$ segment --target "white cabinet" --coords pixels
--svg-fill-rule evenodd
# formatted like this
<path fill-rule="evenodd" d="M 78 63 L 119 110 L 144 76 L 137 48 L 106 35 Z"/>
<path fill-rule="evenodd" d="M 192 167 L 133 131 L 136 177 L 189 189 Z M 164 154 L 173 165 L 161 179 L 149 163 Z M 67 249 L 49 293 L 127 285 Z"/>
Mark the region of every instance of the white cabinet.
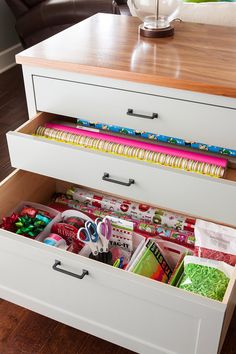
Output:
<path fill-rule="evenodd" d="M 227 306 L 233 300 L 235 277 L 232 282 L 222 304 L 145 278 L 124 272 L 88 259 L 45 246 L 24 238 L 20 238 L 7 232 L 1 232 L 1 258 L 2 266 L 8 268 L 8 276 L 1 275 L 0 295 L 5 298 L 60 321 L 143 354 L 216 354 L 222 331 L 224 336 L 232 310 L 231 306 L 227 317 Z M 236 174 L 231 168 L 225 178 L 217 179 L 97 152 L 32 136 L 36 128 L 55 117 L 55 114 L 40 113 L 13 132 L 9 132 L 7 136 L 12 165 L 18 168 L 136 200 L 222 223 L 236 226 Z M 77 108 L 88 119 L 92 111 L 97 118 L 101 115 L 104 123 L 118 123 L 124 101 L 122 97 L 115 104 L 101 105 L 89 104 L 89 97 L 96 100 L 99 89 L 99 101 L 113 103 L 113 88 L 101 88 L 96 85 L 85 85 L 82 102 L 75 100 L 74 91 L 75 85 L 80 86 L 84 83 L 55 79 L 45 79 L 36 75 L 37 68 L 32 69 L 34 92 L 33 101 L 31 97 L 32 85 L 26 86 L 31 69 L 25 68 L 26 91 L 30 102 L 29 106 L 44 109 L 52 113 L 58 113 L 76 117 Z M 165 102 L 173 102 L 179 107 L 189 106 L 190 128 L 199 112 L 204 109 L 205 123 L 212 120 L 211 110 L 226 112 L 226 119 L 232 119 L 233 108 L 217 108 L 213 105 L 158 97 Z M 6 182 L 12 186 L 19 173 L 21 177 L 21 185 L 27 184 L 28 188 L 23 190 L 25 200 L 34 198 L 31 182 L 36 175 L 20 171 Z M 123 115 L 124 125 L 146 129 L 147 124 L 158 126 L 159 122 L 154 120 L 130 118 Z M 84 269 L 90 273 L 81 280 L 52 270 L 55 260 L 61 261 L 61 268 L 80 275 Z M 49 190 L 56 189 L 61 186 L 53 179 L 37 175 L 39 180 L 39 191 L 43 183 Z M 136 182 L 129 186 L 123 186 L 102 180 L 105 171 L 113 178 L 125 182 L 132 178 Z M 154 97 L 149 94 L 142 102 L 149 112 L 156 112 Z M 177 112 L 168 103 L 163 106 L 167 117 Z M 140 99 L 135 97 L 146 97 L 141 93 L 132 92 L 133 104 L 140 104 Z M 215 136 L 211 130 L 200 129 L 209 141 Z M 7 189 L 2 185 L 7 200 L 12 192 L 12 188 Z M 184 341 L 180 340 L 182 334 L 187 328 L 189 334 Z M 13 207 L 18 200 L 14 197 L 10 198 Z M 180 123 L 172 120 L 176 130 Z M 95 293 L 99 301 L 99 307 L 94 300 Z M 37 192 L 36 200 L 41 202 L 41 197 Z M 120 94 L 126 96 L 128 92 L 124 89 Z M 233 142 L 234 132 L 229 130 Z M 61 93 L 61 83 L 66 90 Z M 51 74 L 45 69 L 45 77 Z M 217 139 L 220 144 L 220 133 Z M 109 310 L 112 306 L 112 316 Z M 128 100 L 124 107 L 128 107 Z"/>
<path fill-rule="evenodd" d="M 30 200 L 41 203 L 48 201 L 53 192 L 62 192 L 72 183 L 183 213 L 236 227 L 236 172 L 233 160 L 224 178 L 217 179 L 102 153 L 32 136 L 38 126 L 59 115 L 118 125 L 232 149 L 236 149 L 236 93 L 233 69 L 235 65 L 234 36 L 225 29 L 221 31 L 222 39 L 211 27 L 183 24 L 178 25 L 180 29 L 175 38 L 167 38 L 166 42 L 142 41 L 137 35 L 137 19 L 100 14 L 30 49 L 19 56 L 18 60 L 23 66 L 25 84 L 30 120 L 16 131 L 7 133 L 9 149 L 12 165 L 20 169 L 7 178 L 0 186 L 1 216 L 8 214 L 20 200 Z M 236 273 L 232 278 L 222 303 L 161 283 L 76 255 L 0 230 L 0 268 L 0 297 L 11 301 L 47 316 L 142 354 L 217 354 L 223 343 L 235 305 L 236 297 Z M 105 172 L 112 178 L 124 182 L 134 178 L 135 183 L 128 186 L 111 183 L 102 179 Z M 205 40 L 206 33 L 216 47 L 208 50 L 209 40 Z M 184 27 L 190 28 L 193 45 Z M 213 53 L 210 64 L 206 53 Z M 230 45 L 225 49 L 224 36 Z M 231 64 L 223 68 L 224 61 Z M 73 276 L 83 274 L 83 279 Z M 58 268 L 68 273 L 57 272 Z"/>

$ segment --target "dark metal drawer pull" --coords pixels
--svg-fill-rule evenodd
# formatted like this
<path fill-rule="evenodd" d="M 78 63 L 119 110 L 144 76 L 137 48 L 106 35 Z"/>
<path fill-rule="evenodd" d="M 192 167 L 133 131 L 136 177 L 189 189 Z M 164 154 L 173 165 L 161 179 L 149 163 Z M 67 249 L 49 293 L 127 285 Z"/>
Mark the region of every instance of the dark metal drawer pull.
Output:
<path fill-rule="evenodd" d="M 82 279 L 87 275 L 90 273 L 86 270 L 83 270 L 82 274 L 80 275 L 70 272 L 66 270 L 64 270 L 60 268 L 57 267 L 60 266 L 61 266 L 61 261 L 57 260 L 55 260 L 55 262 L 52 268 L 56 271 L 63 273 L 70 276 L 74 277 L 78 279 Z"/>
<path fill-rule="evenodd" d="M 129 182 L 124 182 L 117 180 L 109 178 L 110 177 L 109 173 L 104 173 L 103 177 L 101 178 L 105 181 L 121 185 L 126 186 L 130 186 L 135 183 L 135 180 L 133 179 L 129 179 Z"/>
<path fill-rule="evenodd" d="M 149 119 L 153 119 L 158 118 L 158 113 L 152 113 L 152 114 L 151 116 L 147 115 L 146 115 L 135 113 L 133 109 L 128 109 L 126 114 L 132 116 L 143 118 Z"/>

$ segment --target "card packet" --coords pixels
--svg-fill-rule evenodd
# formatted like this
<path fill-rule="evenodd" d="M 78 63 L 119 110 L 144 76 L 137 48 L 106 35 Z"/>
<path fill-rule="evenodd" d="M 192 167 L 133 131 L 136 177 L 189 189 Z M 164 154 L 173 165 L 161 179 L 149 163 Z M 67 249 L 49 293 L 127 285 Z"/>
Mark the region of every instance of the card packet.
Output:
<path fill-rule="evenodd" d="M 197 219 L 195 227 L 195 242 L 194 255 L 198 257 L 206 258 L 225 262 L 233 266 L 236 266 L 236 230 L 232 228 L 228 227 Z"/>

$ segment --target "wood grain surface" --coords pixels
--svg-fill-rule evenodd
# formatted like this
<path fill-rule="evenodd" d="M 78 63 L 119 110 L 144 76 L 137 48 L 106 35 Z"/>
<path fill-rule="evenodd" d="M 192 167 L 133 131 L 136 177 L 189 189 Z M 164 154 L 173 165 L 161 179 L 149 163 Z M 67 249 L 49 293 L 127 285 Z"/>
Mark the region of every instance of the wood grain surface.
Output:
<path fill-rule="evenodd" d="M 133 352 L 120 347 L 57 322 L 48 318 L 32 312 L 0 299 L 0 354 L 92 354 L 133 354 Z M 16 128 L 27 118 L 27 112 L 21 71 L 20 67 L 16 67 L 1 75 L 0 76 L 0 177 L 0 181 L 9 174 L 11 170 L 5 138 L 5 133 Z M 225 341 L 221 354 L 235 354 L 236 313 L 234 313 Z"/>
<path fill-rule="evenodd" d="M 17 63 L 26 64 L 83 73 L 150 84 L 232 97 L 236 98 L 236 28 L 189 23 L 175 23 L 175 37 L 152 39 L 140 37 L 138 33 L 139 19 L 134 17 L 105 14 L 98 14 L 88 19 L 17 55 Z"/>

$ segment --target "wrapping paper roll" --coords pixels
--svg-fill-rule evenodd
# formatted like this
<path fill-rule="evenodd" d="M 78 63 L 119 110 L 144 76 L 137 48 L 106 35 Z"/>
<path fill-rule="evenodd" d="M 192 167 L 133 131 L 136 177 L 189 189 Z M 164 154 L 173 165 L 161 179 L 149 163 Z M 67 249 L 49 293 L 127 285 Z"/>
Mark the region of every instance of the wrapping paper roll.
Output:
<path fill-rule="evenodd" d="M 55 202 L 80 211 L 86 214 L 94 220 L 98 217 L 104 218 L 106 216 L 111 216 L 125 219 L 125 220 L 133 222 L 134 226 L 134 231 L 138 232 L 147 237 L 155 236 L 175 242 L 179 244 L 187 246 L 192 248 L 194 245 L 195 239 L 193 231 L 181 230 L 175 230 L 161 225 L 157 225 L 152 223 L 148 223 L 140 220 L 135 220 L 131 217 L 126 216 L 122 213 L 109 210 L 105 210 L 98 207 L 85 204 L 69 198 L 65 195 L 61 194 L 56 196 L 54 200 Z M 189 224 L 190 228 L 194 229 L 194 225 Z"/>
<path fill-rule="evenodd" d="M 207 151 L 224 155 L 234 157 L 236 157 L 236 150 L 221 147 L 207 144 L 199 142 L 193 142 L 184 140 L 184 139 L 173 137 L 137 130 L 130 128 L 113 125 L 110 125 L 98 122 L 93 122 L 86 120 L 78 119 L 77 122 L 80 126 L 102 130 L 106 131 L 110 131 L 115 133 L 119 133 L 131 136 L 139 137 L 150 140 L 155 141 L 167 143 L 174 145 L 189 147 L 203 151 Z"/>
<path fill-rule="evenodd" d="M 79 135 L 93 139 L 108 141 L 110 143 L 114 143 L 120 145 L 128 146 L 136 148 L 163 154 L 178 157 L 180 157 L 184 159 L 202 162 L 208 164 L 220 166 L 225 168 L 227 164 L 227 160 L 222 158 L 214 157 L 198 153 L 187 151 L 180 150 L 175 148 L 150 144 L 142 141 L 139 141 L 121 137 L 106 134 L 102 134 L 98 132 L 87 131 L 77 128 L 73 128 L 73 127 L 60 124 L 46 123 L 45 126 L 47 128 L 54 129 L 73 134 Z"/>
<path fill-rule="evenodd" d="M 73 199 L 91 206 L 106 210 L 117 212 L 122 216 L 126 215 L 134 220 L 138 220 L 143 221 L 147 223 L 152 223 L 156 225 L 160 225 L 178 230 L 194 231 L 195 219 L 188 218 L 184 216 L 160 209 L 144 204 L 140 204 L 132 201 L 126 200 L 121 199 L 110 196 L 92 192 L 84 188 L 72 187 L 67 190 L 66 194 Z"/>
<path fill-rule="evenodd" d="M 88 148 L 117 155 L 149 162 L 161 165 L 198 173 L 207 175 L 213 177 L 223 177 L 227 164 L 227 160 L 218 158 L 180 150 L 168 148 L 163 146 L 158 146 L 128 139 L 91 132 L 56 124 L 47 123 L 45 127 L 41 126 L 37 128 L 35 135 Z M 77 134 L 71 132 L 76 130 Z M 51 128 L 56 126 L 58 128 Z"/>
<path fill-rule="evenodd" d="M 164 227 L 165 226 L 158 226 L 153 224 L 149 224 L 138 221 L 134 221 L 135 227 L 135 231 L 140 232 L 145 235 L 145 233 L 148 237 L 153 236 L 151 237 L 155 236 L 160 237 L 166 240 L 170 241 L 189 247 L 194 247 L 195 241 L 195 237 L 193 232 L 189 231 L 180 230 L 176 230 Z"/>

